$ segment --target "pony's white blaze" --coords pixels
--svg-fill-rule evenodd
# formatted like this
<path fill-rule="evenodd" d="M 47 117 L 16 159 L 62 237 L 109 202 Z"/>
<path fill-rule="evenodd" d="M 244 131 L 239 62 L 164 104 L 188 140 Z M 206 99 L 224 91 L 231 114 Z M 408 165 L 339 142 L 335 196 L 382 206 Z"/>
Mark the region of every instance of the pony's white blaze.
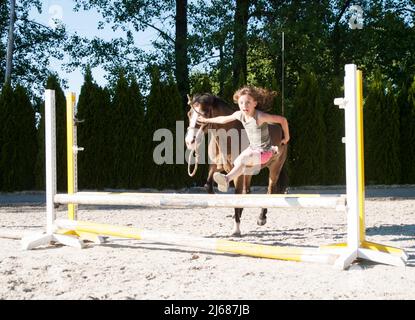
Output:
<path fill-rule="evenodd" d="M 195 150 L 197 146 L 197 137 L 199 129 L 200 128 L 196 128 L 198 113 L 196 112 L 192 112 L 192 114 L 187 132 L 185 138 L 186 145 L 189 150 Z"/>

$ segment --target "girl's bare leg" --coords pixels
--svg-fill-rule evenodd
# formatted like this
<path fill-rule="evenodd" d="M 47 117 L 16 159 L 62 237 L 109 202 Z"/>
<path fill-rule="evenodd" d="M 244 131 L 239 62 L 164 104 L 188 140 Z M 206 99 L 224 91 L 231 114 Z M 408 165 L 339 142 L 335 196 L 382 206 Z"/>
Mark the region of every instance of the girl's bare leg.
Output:
<path fill-rule="evenodd" d="M 259 164 L 260 166 L 260 153 L 259 151 L 255 151 L 248 148 L 241 153 L 235 161 L 234 163 L 234 167 L 226 176 L 227 181 L 230 181 L 236 178 L 240 175 L 244 173 L 244 172 L 247 167 L 251 167 Z"/>
<path fill-rule="evenodd" d="M 247 167 L 251 167 L 260 164 L 260 152 L 254 151 L 249 148 L 245 150 L 235 159 L 234 166 L 230 172 L 226 176 L 219 173 L 215 173 L 213 177 L 216 182 L 218 183 L 218 187 L 220 191 L 225 192 L 227 191 L 230 181 L 235 179 L 242 175 Z"/>

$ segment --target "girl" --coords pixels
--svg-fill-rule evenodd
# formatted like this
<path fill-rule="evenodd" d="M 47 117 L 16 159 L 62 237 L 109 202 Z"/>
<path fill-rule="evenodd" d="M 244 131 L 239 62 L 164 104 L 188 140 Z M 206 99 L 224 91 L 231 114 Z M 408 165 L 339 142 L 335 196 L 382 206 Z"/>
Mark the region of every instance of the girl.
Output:
<path fill-rule="evenodd" d="M 228 190 L 229 182 L 244 173 L 247 167 L 259 166 L 268 162 L 274 153 L 278 152 L 278 146 L 271 146 L 271 141 L 268 129 L 268 123 L 276 123 L 282 126 L 284 137 L 280 144 L 287 144 L 290 138 L 287 119 L 281 116 L 269 114 L 259 110 L 258 106 L 264 107 L 270 99 L 273 100 L 273 93 L 261 88 L 246 86 L 236 91 L 233 97 L 234 102 L 238 104 L 240 110 L 228 116 L 222 116 L 211 118 L 205 118 L 200 116 L 198 120 L 202 123 L 213 123 L 222 124 L 237 120 L 241 121 L 247 134 L 249 142 L 249 147 L 242 152 L 235 160 L 233 169 L 226 175 L 216 172 L 213 177 L 218 184 L 219 191 L 225 192 Z"/>

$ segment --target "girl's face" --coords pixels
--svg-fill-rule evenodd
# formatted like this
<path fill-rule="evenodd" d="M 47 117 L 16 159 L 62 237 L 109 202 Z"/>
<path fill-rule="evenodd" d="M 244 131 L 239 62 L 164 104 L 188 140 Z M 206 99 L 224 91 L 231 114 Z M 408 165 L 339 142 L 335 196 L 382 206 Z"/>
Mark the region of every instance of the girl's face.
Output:
<path fill-rule="evenodd" d="M 254 114 L 255 109 L 257 105 L 257 103 L 254 99 L 254 98 L 247 94 L 240 96 L 238 100 L 238 105 L 241 111 L 250 116 Z"/>

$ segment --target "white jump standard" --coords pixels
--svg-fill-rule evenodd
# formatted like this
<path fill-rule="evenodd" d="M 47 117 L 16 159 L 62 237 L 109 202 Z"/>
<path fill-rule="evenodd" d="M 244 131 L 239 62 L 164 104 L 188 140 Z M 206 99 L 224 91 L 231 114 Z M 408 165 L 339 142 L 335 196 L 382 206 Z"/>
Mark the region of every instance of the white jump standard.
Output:
<path fill-rule="evenodd" d="M 76 192 L 76 157 L 68 157 L 68 181 L 68 194 L 56 194 L 56 148 L 55 125 L 55 102 L 54 91 L 46 89 L 45 104 L 46 183 L 46 207 L 47 213 L 46 234 L 22 238 L 22 248 L 30 249 L 55 242 L 74 247 L 83 248 L 85 239 L 101 242 L 100 236 L 113 236 L 203 249 L 223 253 L 222 252 L 274 259 L 328 263 L 344 270 L 359 258 L 381 263 L 404 267 L 408 258 L 405 252 L 401 249 L 370 242 L 365 240 L 364 199 L 363 140 L 362 75 L 355 65 L 351 64 L 345 66 L 345 97 L 335 99 L 335 103 L 345 110 L 346 178 L 346 195 L 251 195 L 227 195 L 156 193 Z M 347 242 L 324 246 L 319 248 L 283 247 L 262 245 L 162 232 L 90 222 L 77 221 L 76 208 L 77 204 L 92 205 L 128 205 L 152 207 L 185 208 L 206 208 L 210 207 L 233 208 L 237 207 L 262 208 L 292 207 L 303 208 L 331 208 L 347 212 Z M 77 150 L 73 111 L 68 112 L 67 126 L 68 134 L 68 151 L 76 155 Z M 69 220 L 56 220 L 55 204 L 68 204 L 69 212 Z M 67 108 L 74 109 L 74 94 L 67 97 Z"/>

